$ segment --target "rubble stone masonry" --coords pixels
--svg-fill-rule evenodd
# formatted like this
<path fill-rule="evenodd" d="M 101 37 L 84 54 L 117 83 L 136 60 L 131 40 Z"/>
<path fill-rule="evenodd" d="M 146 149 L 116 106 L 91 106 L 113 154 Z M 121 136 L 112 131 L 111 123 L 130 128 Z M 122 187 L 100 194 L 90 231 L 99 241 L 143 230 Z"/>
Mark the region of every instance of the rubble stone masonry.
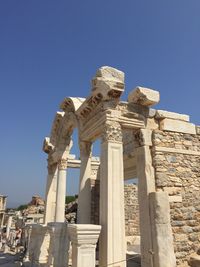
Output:
<path fill-rule="evenodd" d="M 124 187 L 124 193 L 125 199 L 124 197 L 125 204 L 124 202 L 125 210 L 125 226 L 126 236 L 138 236 L 140 235 L 139 226 L 139 216 L 138 195 L 138 189 L 137 185 L 133 184 L 125 184 Z M 91 218 L 91 222 L 94 224 L 98 224 L 99 222 L 99 180 L 92 180 L 91 178 L 91 213 L 92 217 Z"/>
<path fill-rule="evenodd" d="M 188 262 L 191 254 L 197 251 L 200 247 L 200 169 L 200 135 L 196 135 L 179 133 L 155 130 L 153 133 L 153 147 L 152 152 L 153 160 L 153 164 L 155 168 L 156 188 L 157 191 L 166 191 L 169 196 L 171 216 L 171 223 L 173 232 L 175 253 L 176 252 L 177 266 L 189 266 Z"/>

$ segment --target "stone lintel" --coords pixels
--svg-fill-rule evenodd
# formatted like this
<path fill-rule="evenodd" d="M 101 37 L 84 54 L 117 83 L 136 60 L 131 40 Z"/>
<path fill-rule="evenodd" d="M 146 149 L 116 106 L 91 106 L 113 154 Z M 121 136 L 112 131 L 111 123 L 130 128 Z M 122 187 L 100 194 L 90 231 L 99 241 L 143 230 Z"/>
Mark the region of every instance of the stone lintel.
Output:
<path fill-rule="evenodd" d="M 194 124 L 183 121 L 171 119 L 166 118 L 160 121 L 160 129 L 164 131 L 168 131 L 175 132 L 191 134 L 196 134 L 196 129 Z"/>
<path fill-rule="evenodd" d="M 190 118 L 189 115 L 181 114 L 167 111 L 163 110 L 157 110 L 156 113 L 155 117 L 158 119 L 162 119 L 166 118 L 178 120 L 189 122 Z"/>
<path fill-rule="evenodd" d="M 150 106 L 154 105 L 158 103 L 160 99 L 160 95 L 159 92 L 148 88 L 140 87 L 139 86 L 137 87 L 129 93 L 128 98 L 128 102 L 131 103 L 131 102 L 134 103 L 139 104 L 145 106 Z"/>
<path fill-rule="evenodd" d="M 85 244 L 91 244 L 96 245 L 97 241 L 98 241 L 99 235 L 101 231 L 101 227 L 100 225 L 84 224 L 68 224 L 68 228 L 70 239 L 73 243 L 80 245 Z"/>

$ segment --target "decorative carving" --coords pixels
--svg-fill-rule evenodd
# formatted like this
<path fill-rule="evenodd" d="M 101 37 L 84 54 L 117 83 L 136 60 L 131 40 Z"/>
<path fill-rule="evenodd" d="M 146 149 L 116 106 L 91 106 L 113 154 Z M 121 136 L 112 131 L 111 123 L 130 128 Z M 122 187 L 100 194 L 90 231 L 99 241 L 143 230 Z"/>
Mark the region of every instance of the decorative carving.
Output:
<path fill-rule="evenodd" d="M 67 160 L 65 159 L 61 159 L 58 163 L 58 169 L 61 170 L 65 170 L 67 167 Z"/>
<path fill-rule="evenodd" d="M 112 121 L 108 121 L 110 122 L 106 122 L 106 124 L 104 126 L 102 137 L 102 142 L 109 141 L 119 143 L 123 142 L 122 141 L 122 133 L 121 126 L 118 122 Z"/>

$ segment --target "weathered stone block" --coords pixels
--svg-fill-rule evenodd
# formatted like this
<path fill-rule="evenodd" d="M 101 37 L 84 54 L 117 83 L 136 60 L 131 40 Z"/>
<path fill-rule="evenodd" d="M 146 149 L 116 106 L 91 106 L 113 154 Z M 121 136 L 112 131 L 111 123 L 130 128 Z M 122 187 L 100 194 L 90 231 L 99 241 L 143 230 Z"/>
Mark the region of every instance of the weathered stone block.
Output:
<path fill-rule="evenodd" d="M 199 267 L 200 265 L 200 255 L 194 254 L 193 254 L 190 259 L 190 266 L 193 267 Z"/>
<path fill-rule="evenodd" d="M 160 129 L 166 131 L 176 132 L 192 134 L 196 134 L 196 129 L 194 124 L 183 121 L 171 119 L 166 118 L 160 121 Z"/>
<path fill-rule="evenodd" d="M 129 102 L 135 103 L 146 106 L 151 106 L 157 104 L 159 102 L 160 98 L 159 92 L 148 88 L 141 87 L 137 87 L 133 90 L 132 90 L 128 96 L 128 102 L 131 103 Z"/>
<path fill-rule="evenodd" d="M 158 119 L 162 119 L 167 118 L 178 120 L 190 122 L 189 121 L 190 118 L 189 115 L 182 114 L 171 112 L 166 111 L 162 110 L 157 110 L 156 113 L 155 117 Z"/>
<path fill-rule="evenodd" d="M 107 100 L 111 98 L 119 98 L 122 93 L 124 90 L 124 73 L 121 71 L 111 67 L 105 66 L 104 66 L 97 70 L 96 76 L 92 79 L 92 95 L 95 96 L 101 95 L 103 98 L 103 100 Z"/>

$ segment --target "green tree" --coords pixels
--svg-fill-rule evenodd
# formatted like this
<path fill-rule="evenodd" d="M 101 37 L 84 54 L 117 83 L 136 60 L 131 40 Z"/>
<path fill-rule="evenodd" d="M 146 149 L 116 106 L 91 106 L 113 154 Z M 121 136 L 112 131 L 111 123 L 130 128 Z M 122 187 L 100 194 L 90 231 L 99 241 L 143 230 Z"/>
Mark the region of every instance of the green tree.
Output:
<path fill-rule="evenodd" d="M 65 201 L 66 204 L 70 204 L 68 203 L 75 201 L 77 197 L 75 194 L 75 196 L 71 195 L 72 196 L 66 196 Z"/>
<path fill-rule="evenodd" d="M 18 210 L 22 210 L 27 209 L 28 205 L 27 204 L 23 204 L 21 205 L 16 209 Z"/>

